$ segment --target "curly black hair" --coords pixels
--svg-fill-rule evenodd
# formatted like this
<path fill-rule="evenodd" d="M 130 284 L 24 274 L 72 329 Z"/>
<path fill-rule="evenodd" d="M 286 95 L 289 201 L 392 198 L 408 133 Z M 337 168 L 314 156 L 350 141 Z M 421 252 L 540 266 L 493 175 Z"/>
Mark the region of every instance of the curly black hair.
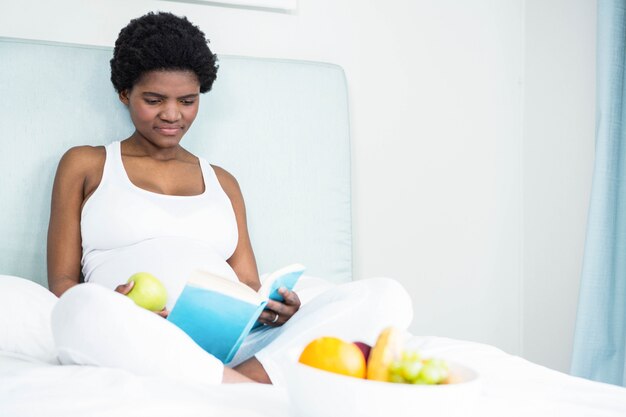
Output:
<path fill-rule="evenodd" d="M 216 55 L 212 53 L 208 46 L 209 41 L 198 27 L 189 22 L 186 17 L 179 17 L 167 12 L 149 13 L 133 20 L 121 30 L 115 43 L 113 57 L 110 61 L 111 69 L 111 80 L 115 89 L 119 93 L 125 90 L 130 90 L 145 72 L 156 70 L 190 70 L 195 73 L 200 84 L 200 92 L 204 93 L 210 90 L 216 78 L 218 68 Z"/>

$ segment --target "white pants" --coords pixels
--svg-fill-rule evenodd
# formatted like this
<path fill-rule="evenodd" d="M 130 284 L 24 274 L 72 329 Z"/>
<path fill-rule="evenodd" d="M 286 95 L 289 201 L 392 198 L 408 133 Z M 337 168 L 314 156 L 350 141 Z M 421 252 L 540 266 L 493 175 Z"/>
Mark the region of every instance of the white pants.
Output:
<path fill-rule="evenodd" d="M 138 307 L 128 298 L 96 284 L 82 284 L 71 288 L 60 298 L 52 312 L 52 331 L 61 363 L 102 366 L 124 369 L 139 375 L 150 376 L 162 376 L 205 383 L 221 383 L 224 365 L 217 359 L 203 350 L 179 328 L 155 314 Z M 293 352 L 304 347 L 308 342 L 319 336 L 335 336 L 348 341 L 360 341 L 373 344 L 381 329 L 392 325 L 406 330 L 412 319 L 411 299 L 399 283 L 387 278 L 366 279 L 339 285 L 311 285 L 304 276 L 294 290 L 300 295 L 304 305 L 284 326 L 273 328 L 266 327 L 253 333 L 247 338 L 231 364 L 235 365 L 255 355 L 274 384 L 280 385 L 284 383 L 285 366 L 293 359 Z"/>

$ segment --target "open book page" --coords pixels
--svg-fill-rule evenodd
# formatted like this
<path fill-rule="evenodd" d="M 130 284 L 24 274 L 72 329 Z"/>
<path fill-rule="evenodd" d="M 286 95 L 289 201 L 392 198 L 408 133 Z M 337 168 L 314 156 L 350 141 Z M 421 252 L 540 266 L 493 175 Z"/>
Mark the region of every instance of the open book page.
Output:
<path fill-rule="evenodd" d="M 285 301 L 283 297 L 278 291 L 279 288 L 284 287 L 291 291 L 306 268 L 300 264 L 292 264 L 274 272 L 265 278 L 261 287 L 257 293 L 265 300 Z M 257 321 L 252 328 L 252 330 L 256 330 L 262 327 L 262 323 Z"/>
<path fill-rule="evenodd" d="M 198 270 L 194 272 L 186 284 L 197 288 L 208 289 L 253 304 L 258 304 L 267 299 L 264 295 L 261 295 L 246 285 L 238 281 L 233 281 L 229 279 L 203 271 Z"/>
<path fill-rule="evenodd" d="M 284 287 L 290 290 L 292 290 L 305 269 L 304 265 L 298 264 L 292 264 L 275 271 L 265 278 L 261 287 L 257 293 L 265 299 L 270 299 L 278 301 L 283 301 L 283 298 L 278 291 L 279 288 Z"/>

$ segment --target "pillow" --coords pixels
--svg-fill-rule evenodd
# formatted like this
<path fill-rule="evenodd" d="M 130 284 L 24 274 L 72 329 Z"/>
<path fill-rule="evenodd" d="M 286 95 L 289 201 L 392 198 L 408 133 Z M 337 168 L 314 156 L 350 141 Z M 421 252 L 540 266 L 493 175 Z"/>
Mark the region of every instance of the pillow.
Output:
<path fill-rule="evenodd" d="M 0 351 L 13 353 L 48 363 L 58 364 L 57 356 L 52 334 L 50 321 L 51 311 L 58 298 L 46 288 L 39 284 L 19 277 L 4 275 L 0 275 Z"/>

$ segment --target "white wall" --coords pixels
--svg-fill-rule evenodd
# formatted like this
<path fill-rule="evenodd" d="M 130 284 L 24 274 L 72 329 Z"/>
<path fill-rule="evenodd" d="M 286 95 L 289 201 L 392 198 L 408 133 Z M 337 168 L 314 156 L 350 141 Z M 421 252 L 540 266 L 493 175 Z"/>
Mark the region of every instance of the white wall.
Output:
<path fill-rule="evenodd" d="M 0 0 L 0 36 L 7 36 L 112 46 L 120 27 L 148 10 L 166 10 L 186 15 L 207 33 L 216 53 L 307 59 L 334 62 L 345 68 L 349 84 L 352 125 L 355 277 L 386 275 L 399 279 L 413 295 L 416 314 L 411 330 L 419 334 L 434 334 L 491 343 L 513 353 L 526 352 L 550 366 L 564 368 L 557 359 L 562 352 L 569 354 L 573 303 L 577 293 L 578 242 L 582 210 L 586 207 L 588 127 L 591 122 L 584 103 L 573 102 L 588 96 L 588 86 L 571 85 L 567 102 L 558 101 L 559 89 L 548 94 L 552 104 L 564 106 L 555 120 L 532 116 L 548 107 L 541 93 L 554 87 L 549 81 L 572 63 L 570 55 L 551 57 L 550 65 L 541 65 L 542 38 L 552 39 L 551 27 L 541 19 L 541 4 L 548 4 L 563 33 L 574 35 L 574 45 L 589 36 L 592 20 L 585 1 L 487 0 L 300 0 L 296 14 L 153 0 L 112 0 L 104 1 L 58 0 L 54 2 Z M 538 318 L 555 310 L 541 288 L 544 274 L 557 266 L 539 250 L 545 225 L 550 222 L 552 247 L 567 247 L 558 251 L 559 265 L 567 270 L 548 288 L 566 294 L 557 301 L 557 320 L 564 320 L 563 339 L 545 343 L 534 343 L 559 323 L 543 323 Z M 583 166 L 568 183 L 565 198 L 547 198 L 544 209 L 550 213 L 576 204 L 555 226 L 537 204 L 552 187 L 535 188 L 532 183 L 552 174 L 553 166 L 564 167 L 561 175 L 574 172 L 579 161 Z M 577 120 L 584 119 L 582 128 L 567 127 L 575 136 L 567 161 L 551 162 L 558 149 L 555 141 L 547 151 L 540 146 L 548 132 L 559 132 L 559 122 L 573 113 Z M 592 63 L 575 61 L 581 67 L 572 80 L 591 68 Z M 533 74 L 525 91 L 524 70 Z M 523 243 L 528 233 L 532 250 Z"/>
<path fill-rule="evenodd" d="M 585 236 L 587 211 L 592 179 L 595 125 L 595 76 L 596 0 L 526 0 L 526 18 L 524 139 L 524 356 L 533 361 L 563 370 L 569 370 Z"/>

